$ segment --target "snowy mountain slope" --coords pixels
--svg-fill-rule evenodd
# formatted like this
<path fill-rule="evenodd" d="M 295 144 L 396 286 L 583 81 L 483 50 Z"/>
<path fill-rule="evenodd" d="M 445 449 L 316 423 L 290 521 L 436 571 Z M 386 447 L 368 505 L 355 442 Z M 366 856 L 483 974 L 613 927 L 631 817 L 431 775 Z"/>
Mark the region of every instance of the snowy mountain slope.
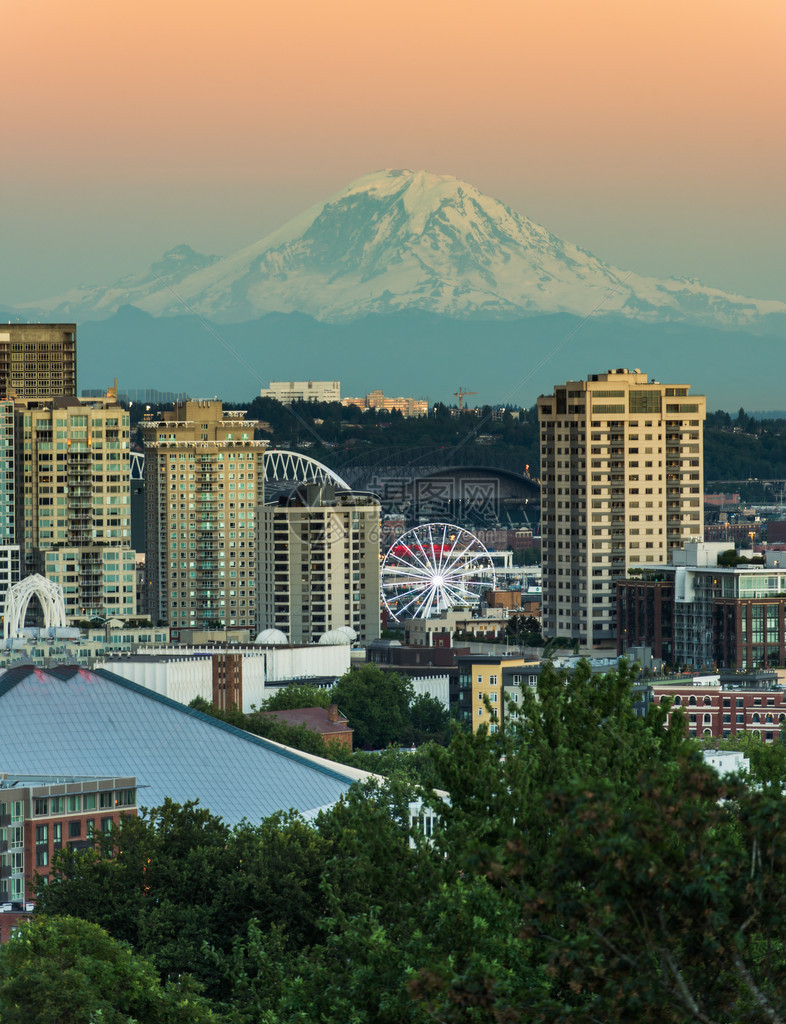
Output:
<path fill-rule="evenodd" d="M 182 245 L 171 251 L 150 272 L 105 288 L 82 288 L 35 306 L 36 310 L 61 319 L 92 319 L 109 315 L 127 303 L 160 317 L 193 311 L 220 322 L 244 322 L 269 312 L 303 312 L 323 321 L 346 322 L 373 313 L 419 310 L 462 318 L 499 319 L 546 313 L 616 313 L 648 322 L 667 320 L 730 326 L 750 325 L 768 314 L 786 314 L 786 304 L 732 295 L 690 280 L 648 278 L 614 268 L 465 183 L 451 177 L 406 170 L 386 170 L 362 177 L 325 202 L 313 207 L 262 240 L 226 258 L 203 257 Z"/>

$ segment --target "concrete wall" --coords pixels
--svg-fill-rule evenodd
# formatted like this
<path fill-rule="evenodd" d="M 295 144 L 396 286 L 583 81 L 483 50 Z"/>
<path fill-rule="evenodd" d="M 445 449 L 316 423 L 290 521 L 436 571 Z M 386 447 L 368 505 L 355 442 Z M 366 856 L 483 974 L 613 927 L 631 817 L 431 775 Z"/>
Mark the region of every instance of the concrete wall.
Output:
<path fill-rule="evenodd" d="M 108 658 L 96 661 L 96 668 L 105 668 L 122 677 L 181 703 L 188 704 L 197 696 L 212 702 L 213 690 L 212 656 L 215 652 L 208 649 L 188 651 L 176 648 L 151 648 L 138 652 L 145 657 Z M 350 667 L 350 649 L 348 645 L 322 646 L 313 645 L 302 647 L 272 647 L 256 650 L 229 648 L 229 652 L 243 655 L 242 680 L 243 689 L 242 710 L 247 714 L 278 689 L 266 688 L 266 684 L 313 676 L 342 676 Z"/>
<path fill-rule="evenodd" d="M 425 695 L 429 695 L 437 699 L 442 703 L 446 710 L 449 710 L 449 675 L 439 675 L 441 676 L 421 677 L 411 677 L 411 679 L 416 696 Z"/>

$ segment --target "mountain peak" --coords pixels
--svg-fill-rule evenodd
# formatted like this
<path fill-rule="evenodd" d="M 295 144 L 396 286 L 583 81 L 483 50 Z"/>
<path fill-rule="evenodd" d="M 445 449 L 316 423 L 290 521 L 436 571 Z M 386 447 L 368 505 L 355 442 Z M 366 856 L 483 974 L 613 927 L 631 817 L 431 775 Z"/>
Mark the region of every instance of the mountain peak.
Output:
<path fill-rule="evenodd" d="M 90 318 L 109 314 L 127 302 L 155 315 L 175 315 L 187 308 L 219 321 L 247 321 L 271 312 L 301 312 L 325 321 L 348 321 L 373 313 L 415 310 L 464 318 L 498 319 L 550 313 L 617 314 L 649 322 L 676 321 L 732 326 L 749 324 L 769 313 L 786 313 L 786 303 L 750 300 L 683 279 L 657 280 L 618 270 L 456 177 L 409 169 L 388 169 L 366 174 L 263 239 L 224 259 L 201 255 L 183 243 L 171 249 L 142 276 L 124 279 L 109 288 L 79 289 L 38 309 Z"/>

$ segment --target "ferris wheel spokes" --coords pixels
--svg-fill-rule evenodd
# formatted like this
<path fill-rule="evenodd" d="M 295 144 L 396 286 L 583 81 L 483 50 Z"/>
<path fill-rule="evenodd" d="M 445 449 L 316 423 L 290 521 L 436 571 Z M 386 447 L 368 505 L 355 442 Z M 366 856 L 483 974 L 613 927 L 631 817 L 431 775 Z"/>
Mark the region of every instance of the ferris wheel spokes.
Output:
<path fill-rule="evenodd" d="M 393 618 L 399 620 L 408 613 L 416 617 L 427 617 L 434 612 L 476 601 L 484 587 L 494 586 L 494 568 L 491 558 L 480 540 L 468 531 L 448 523 L 428 523 L 406 532 L 391 546 L 382 563 L 382 596 L 386 607 Z"/>

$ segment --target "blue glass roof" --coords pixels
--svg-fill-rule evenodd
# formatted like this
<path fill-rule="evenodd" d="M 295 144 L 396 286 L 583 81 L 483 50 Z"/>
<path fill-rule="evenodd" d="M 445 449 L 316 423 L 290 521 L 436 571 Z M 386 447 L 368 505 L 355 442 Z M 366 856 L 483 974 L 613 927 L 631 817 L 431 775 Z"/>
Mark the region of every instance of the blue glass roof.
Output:
<path fill-rule="evenodd" d="M 75 665 L 46 669 L 24 666 L 0 672 L 0 769 L 11 774 L 64 774 L 98 776 L 137 776 L 139 806 L 158 807 L 167 796 L 180 803 L 193 799 L 232 825 L 247 817 L 252 823 L 276 811 L 294 809 L 307 816 L 339 799 L 362 773 L 285 748 L 221 722 L 102 669 L 92 671 Z"/>

